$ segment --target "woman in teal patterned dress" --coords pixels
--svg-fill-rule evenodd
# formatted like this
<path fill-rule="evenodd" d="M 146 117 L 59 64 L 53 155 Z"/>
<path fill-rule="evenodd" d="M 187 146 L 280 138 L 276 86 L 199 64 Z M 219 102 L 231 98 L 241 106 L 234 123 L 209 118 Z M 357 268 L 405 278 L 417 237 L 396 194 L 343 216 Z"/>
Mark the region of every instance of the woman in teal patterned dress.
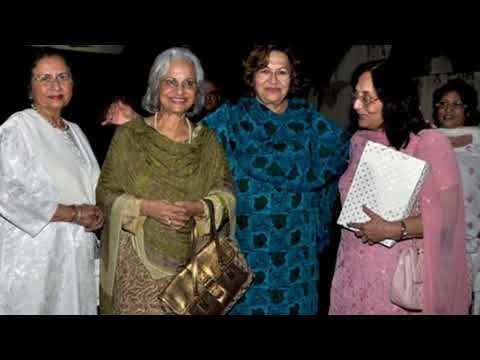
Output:
<path fill-rule="evenodd" d="M 272 46 L 256 46 L 245 63 L 245 79 L 255 92 L 255 96 L 224 104 L 220 109 L 202 120 L 206 125 L 215 129 L 225 148 L 235 178 L 237 194 L 237 238 L 255 275 L 255 282 L 246 295 L 232 310 L 231 315 L 267 314 L 271 315 L 290 314 L 315 315 L 318 310 L 318 289 L 319 271 L 318 254 L 329 241 L 329 231 L 333 218 L 335 201 L 337 197 L 337 181 L 346 165 L 349 142 L 347 134 L 309 106 L 307 101 L 289 96 L 298 86 L 295 58 L 289 49 Z"/>
<path fill-rule="evenodd" d="M 202 120 L 205 124 L 215 130 L 225 148 L 235 179 L 237 195 L 237 239 L 255 275 L 255 281 L 244 297 L 231 311 L 230 315 L 315 315 L 318 311 L 318 291 L 319 267 L 318 254 L 329 241 L 334 212 L 333 208 L 338 194 L 337 183 L 346 166 L 349 146 L 349 136 L 316 111 L 304 100 L 290 96 L 298 89 L 297 62 L 289 49 L 271 45 L 254 47 L 245 64 L 245 79 L 254 92 L 254 96 L 227 103 Z M 111 108 L 106 122 L 117 124 L 121 123 L 122 104 Z"/>

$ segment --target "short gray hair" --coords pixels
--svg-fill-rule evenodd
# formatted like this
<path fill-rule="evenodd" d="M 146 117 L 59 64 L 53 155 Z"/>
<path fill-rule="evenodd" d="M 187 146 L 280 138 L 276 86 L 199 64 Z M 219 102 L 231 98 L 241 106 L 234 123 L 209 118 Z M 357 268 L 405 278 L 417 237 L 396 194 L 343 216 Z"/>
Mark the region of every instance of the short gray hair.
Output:
<path fill-rule="evenodd" d="M 155 60 L 150 71 L 147 91 L 143 99 L 142 104 L 143 109 L 152 114 L 159 112 L 161 108 L 159 96 L 160 90 L 160 80 L 168 71 L 171 61 L 175 59 L 181 59 L 193 64 L 195 71 L 195 75 L 198 86 L 195 103 L 191 112 L 187 113 L 187 116 L 193 116 L 199 113 L 203 108 L 205 103 L 204 78 L 204 71 L 199 59 L 189 49 L 183 48 L 175 47 L 166 50 L 159 54 Z"/>

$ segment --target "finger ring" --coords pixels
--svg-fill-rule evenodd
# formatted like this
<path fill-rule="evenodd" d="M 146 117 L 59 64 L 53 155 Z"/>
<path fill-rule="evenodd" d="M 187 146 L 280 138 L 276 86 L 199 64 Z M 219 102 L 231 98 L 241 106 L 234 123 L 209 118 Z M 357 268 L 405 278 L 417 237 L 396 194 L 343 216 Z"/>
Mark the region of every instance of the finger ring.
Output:
<path fill-rule="evenodd" d="M 167 224 L 170 225 L 172 224 L 172 222 L 170 218 L 167 218 Z"/>

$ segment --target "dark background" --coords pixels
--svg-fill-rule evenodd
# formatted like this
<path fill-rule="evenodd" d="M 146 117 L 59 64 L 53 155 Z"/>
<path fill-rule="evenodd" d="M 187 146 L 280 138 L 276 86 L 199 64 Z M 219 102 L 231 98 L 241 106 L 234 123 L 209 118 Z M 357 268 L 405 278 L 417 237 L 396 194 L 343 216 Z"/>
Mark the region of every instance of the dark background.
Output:
<path fill-rule="evenodd" d="M 199 57 L 205 70 L 206 75 L 219 83 L 228 99 L 245 94 L 247 90 L 243 83 L 243 73 L 242 62 L 247 56 L 254 41 L 240 41 L 220 46 L 213 42 L 178 40 L 155 45 L 135 44 L 127 44 L 123 53 L 118 55 L 59 50 L 55 50 L 65 56 L 72 70 L 75 82 L 73 97 L 71 102 L 63 114 L 66 119 L 78 123 L 89 139 L 101 165 L 115 128 L 100 126 L 104 112 L 115 96 L 125 96 L 138 112 L 142 112 L 140 103 L 146 89 L 150 68 L 156 56 L 165 49 L 174 46 L 187 46 Z M 9 55 L 1 57 L 0 66 L 4 69 L 2 101 L 0 105 L 0 124 L 4 122 L 9 116 L 30 106 L 27 89 L 30 79 L 31 64 L 39 48 L 23 45 L 7 45 L 3 52 Z M 340 58 L 350 45 L 340 44 L 331 48 L 328 57 L 317 53 L 313 48 L 301 43 L 290 44 L 302 61 L 302 67 L 306 80 L 313 84 L 326 83 Z"/>
<path fill-rule="evenodd" d="M 126 96 L 137 111 L 141 112 L 140 103 L 145 91 L 150 68 L 156 56 L 162 51 L 172 46 L 188 46 L 201 60 L 207 76 L 218 82 L 223 89 L 227 98 L 243 95 L 248 91 L 244 85 L 242 77 L 243 73 L 242 62 L 247 56 L 252 46 L 258 39 L 246 39 L 220 43 L 210 41 L 186 38 L 160 42 L 156 45 L 136 43 L 126 44 L 124 53 L 117 55 L 57 50 L 65 56 L 71 66 L 75 81 L 74 95 L 71 103 L 65 110 L 64 117 L 79 124 L 86 134 L 101 165 L 115 128 L 100 126 L 104 112 L 110 102 L 117 96 Z M 480 70 L 480 57 L 471 46 L 449 42 L 449 45 L 417 42 L 393 44 L 391 56 L 401 64 L 401 70 L 413 77 L 428 74 L 431 56 L 449 55 L 455 72 L 464 72 Z M 0 124 L 12 114 L 29 106 L 27 87 L 30 79 L 30 67 L 36 48 L 23 45 L 4 45 L 0 65 L 3 70 L 2 99 L 0 106 Z M 306 85 L 303 95 L 307 92 L 309 87 L 323 88 L 328 82 L 339 61 L 353 43 L 344 41 L 323 43 L 321 48 L 314 42 L 289 39 L 285 44 L 291 46 L 301 62 L 301 68 Z"/>

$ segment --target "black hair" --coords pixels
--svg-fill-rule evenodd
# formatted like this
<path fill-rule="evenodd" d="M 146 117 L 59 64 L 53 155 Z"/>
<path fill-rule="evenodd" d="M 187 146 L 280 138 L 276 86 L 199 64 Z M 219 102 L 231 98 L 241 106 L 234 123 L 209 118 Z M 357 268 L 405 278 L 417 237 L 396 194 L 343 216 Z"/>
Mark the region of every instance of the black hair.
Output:
<path fill-rule="evenodd" d="M 433 95 L 433 117 L 434 123 L 438 126 L 440 126 L 438 113 L 438 109 L 436 105 L 440 102 L 445 94 L 451 92 L 456 92 L 460 97 L 462 101 L 466 106 L 465 111 L 465 122 L 464 126 L 478 126 L 480 118 L 477 108 L 478 104 L 478 97 L 477 92 L 474 87 L 470 85 L 461 79 L 455 79 L 447 82 L 447 83 L 436 90 Z"/>
<path fill-rule="evenodd" d="M 379 60 L 361 64 L 355 71 L 352 77 L 352 87 L 355 87 L 361 75 L 366 72 L 370 72 L 372 77 L 373 85 L 383 105 L 383 127 L 390 145 L 399 150 L 408 146 L 410 134 L 417 134 L 422 130 L 430 128 L 430 126 L 425 120 L 420 110 L 420 105 L 417 82 L 413 80 L 406 74 L 401 71 L 400 67 L 388 60 Z"/>
<path fill-rule="evenodd" d="M 38 48 L 38 50 L 34 52 L 32 61 L 30 63 L 30 72 L 28 75 L 27 84 L 28 94 L 31 98 L 31 80 L 33 75 L 33 71 L 40 61 L 46 58 L 57 57 L 63 60 L 71 73 L 71 68 L 64 54 L 54 49 L 50 48 L 45 48 L 41 47 L 43 48 Z"/>

